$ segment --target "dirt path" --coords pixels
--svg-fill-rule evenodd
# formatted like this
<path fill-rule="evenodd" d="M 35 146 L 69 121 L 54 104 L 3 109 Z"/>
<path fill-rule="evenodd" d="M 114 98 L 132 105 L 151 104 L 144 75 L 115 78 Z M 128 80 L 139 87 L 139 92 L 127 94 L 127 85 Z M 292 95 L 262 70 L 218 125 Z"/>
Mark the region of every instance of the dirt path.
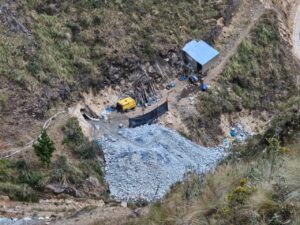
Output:
<path fill-rule="evenodd" d="M 294 22 L 293 41 L 293 46 L 295 55 L 300 59 L 300 4 L 297 9 L 297 11 Z"/>
<path fill-rule="evenodd" d="M 147 208 L 140 208 L 133 210 L 127 207 L 123 207 L 119 204 L 115 203 L 111 205 L 109 204 L 105 204 L 102 200 L 84 199 L 47 199 L 41 200 L 37 203 L 33 203 L 29 204 L 27 203 L 10 201 L 6 199 L 0 198 L 0 205 L 3 207 L 0 213 L 2 218 L 14 218 L 23 219 L 28 218 L 31 223 L 42 225 L 48 224 L 59 225 L 63 224 L 66 225 L 91 225 L 96 223 L 99 224 L 107 224 L 114 225 L 131 215 L 134 216 L 146 212 Z M 19 220 L 19 221 L 12 224 L 27 224 Z"/>
<path fill-rule="evenodd" d="M 223 42 L 222 38 L 223 39 L 229 39 L 227 44 L 223 46 L 220 52 L 220 58 L 217 63 L 217 64 L 208 74 L 204 81 L 204 82 L 208 83 L 212 83 L 223 71 L 229 59 L 236 53 L 238 48 L 241 43 L 249 34 L 249 33 L 254 26 L 265 10 L 264 6 L 259 2 L 258 2 L 253 5 L 244 5 L 242 10 L 238 13 L 241 15 L 236 16 L 230 26 L 223 29 L 223 37 L 221 34 L 221 39 L 217 42 Z M 226 33 L 230 33 L 231 34 L 226 36 Z"/>
<path fill-rule="evenodd" d="M 123 221 L 127 218 L 131 216 L 138 215 L 139 209 L 138 211 L 134 211 L 128 208 L 116 207 L 98 207 L 98 208 L 89 212 L 79 212 L 78 214 L 68 218 L 60 220 L 54 223 L 51 224 L 54 225 L 62 225 L 60 224 L 69 225 L 111 225 L 122 224 Z"/>
<path fill-rule="evenodd" d="M 30 149 L 40 136 L 41 135 L 40 133 L 37 137 L 26 144 L 22 147 L 13 148 L 7 149 L 3 152 L 0 153 L 0 159 L 7 158 L 9 158 L 26 150 Z M 65 111 L 61 111 L 52 116 L 46 121 L 45 122 L 42 128 L 42 129 L 46 129 L 50 126 L 52 121 L 59 116 L 67 112 Z"/>

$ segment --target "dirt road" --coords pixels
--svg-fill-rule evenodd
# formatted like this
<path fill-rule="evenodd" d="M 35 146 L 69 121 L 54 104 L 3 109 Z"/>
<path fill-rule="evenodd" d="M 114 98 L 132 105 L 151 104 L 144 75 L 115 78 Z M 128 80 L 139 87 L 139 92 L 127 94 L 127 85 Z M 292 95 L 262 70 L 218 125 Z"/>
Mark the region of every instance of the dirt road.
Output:
<path fill-rule="evenodd" d="M 22 152 L 31 148 L 32 148 L 33 144 L 38 140 L 41 135 L 41 133 L 34 139 L 33 139 L 22 147 L 19 147 L 7 149 L 1 152 L 0 153 L 0 159 L 5 158 L 9 158 L 14 156 Z M 43 125 L 42 129 L 46 129 L 45 130 L 50 126 L 52 121 L 59 116 L 66 113 L 66 111 L 61 111 L 57 113 L 49 118 Z"/>
<path fill-rule="evenodd" d="M 300 59 L 300 4 L 297 9 L 297 12 L 295 18 L 294 24 L 293 39 L 294 52 L 296 56 Z"/>

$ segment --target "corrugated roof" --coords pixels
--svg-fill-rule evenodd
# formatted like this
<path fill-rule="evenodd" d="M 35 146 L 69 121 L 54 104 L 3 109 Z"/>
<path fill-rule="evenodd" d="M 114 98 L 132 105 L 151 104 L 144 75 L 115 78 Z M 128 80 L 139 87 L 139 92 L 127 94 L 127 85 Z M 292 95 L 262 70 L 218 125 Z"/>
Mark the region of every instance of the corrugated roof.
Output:
<path fill-rule="evenodd" d="M 202 65 L 204 65 L 207 63 L 219 54 L 219 52 L 215 49 L 209 45 L 205 42 L 201 40 L 202 41 L 200 41 L 193 40 L 189 42 L 184 46 L 183 51 L 185 52 L 192 58 L 197 62 Z"/>

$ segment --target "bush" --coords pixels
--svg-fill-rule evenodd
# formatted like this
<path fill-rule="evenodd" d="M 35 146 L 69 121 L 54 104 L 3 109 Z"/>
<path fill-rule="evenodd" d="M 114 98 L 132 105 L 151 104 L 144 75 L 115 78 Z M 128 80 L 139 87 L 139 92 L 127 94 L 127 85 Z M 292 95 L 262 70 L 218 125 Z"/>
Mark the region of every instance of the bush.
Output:
<path fill-rule="evenodd" d="M 89 141 L 84 135 L 77 119 L 78 118 L 70 118 L 62 129 L 64 133 L 63 145 L 64 144 L 65 144 L 71 148 L 73 149 L 74 153 L 78 155 L 80 158 L 85 159 L 93 159 L 97 156 L 97 151 L 99 151 L 99 147 L 94 143 Z"/>
<path fill-rule="evenodd" d="M 280 113 L 273 118 L 270 126 L 267 130 L 265 134 L 265 139 L 267 139 L 273 137 L 277 135 L 282 144 L 286 143 L 289 140 L 299 131 L 300 131 L 300 97 L 296 97 L 291 99 L 286 103 L 281 105 L 280 109 Z"/>
<path fill-rule="evenodd" d="M 28 63 L 27 66 L 28 71 L 33 75 L 37 75 L 42 69 L 39 61 L 35 58 L 31 58 Z"/>
<path fill-rule="evenodd" d="M 75 185 L 82 184 L 84 180 L 84 177 L 81 171 L 74 167 L 70 165 L 69 164 L 66 157 L 64 156 L 60 156 L 55 165 L 55 168 L 52 173 L 50 178 L 50 182 L 57 182 L 62 183 L 67 182 Z"/>
<path fill-rule="evenodd" d="M 75 146 L 80 144 L 85 141 L 85 138 L 81 128 L 77 119 L 78 118 L 72 117 L 67 122 L 63 127 L 62 130 L 64 134 L 63 144 L 65 144 L 71 147 L 75 147 Z"/>
<path fill-rule="evenodd" d="M 104 184 L 105 182 L 103 177 L 103 173 L 102 169 L 98 160 L 84 160 L 80 165 L 79 167 L 85 176 L 86 177 L 92 176 L 96 177 L 101 184 Z"/>
<path fill-rule="evenodd" d="M 7 181 L 13 182 L 15 179 L 15 175 L 16 171 L 14 171 L 14 166 L 12 162 L 8 160 L 4 159 L 1 159 L 0 162 L 0 182 L 9 182 Z"/>
<path fill-rule="evenodd" d="M 248 181 L 247 178 L 242 178 L 241 177 L 239 186 L 235 187 L 226 197 L 226 199 L 229 205 L 229 207 L 233 207 L 242 204 L 244 204 L 246 199 L 253 193 L 258 189 L 254 186 L 251 186 L 247 185 Z"/>
<path fill-rule="evenodd" d="M 36 192 L 32 190 L 29 186 L 25 185 L 17 185 L 9 183 L 0 183 L 0 194 L 8 195 L 11 200 L 18 201 L 34 202 L 38 202 L 39 198 L 39 197 Z"/>
<path fill-rule="evenodd" d="M 85 159 L 94 159 L 96 157 L 97 153 L 97 151 L 99 151 L 97 144 L 94 143 L 89 141 L 86 139 L 85 141 L 78 146 L 76 146 L 74 150 L 76 154 L 80 156 L 80 158 Z"/>
<path fill-rule="evenodd" d="M 17 171 L 19 175 L 18 176 L 17 183 L 22 184 L 27 184 L 31 186 L 32 188 L 36 189 L 40 189 L 43 187 L 43 183 L 44 175 L 42 172 L 38 171 L 34 171 L 31 169 L 29 167 L 26 162 L 27 161 L 22 160 L 18 160 L 14 165 L 14 167 Z"/>

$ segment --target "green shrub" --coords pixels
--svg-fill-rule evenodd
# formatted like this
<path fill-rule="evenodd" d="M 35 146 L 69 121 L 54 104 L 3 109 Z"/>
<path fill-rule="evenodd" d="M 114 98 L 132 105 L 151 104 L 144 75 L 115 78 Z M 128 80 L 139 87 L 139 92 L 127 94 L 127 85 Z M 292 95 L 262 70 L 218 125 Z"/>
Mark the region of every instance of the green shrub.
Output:
<path fill-rule="evenodd" d="M 105 182 L 103 176 L 103 172 L 99 161 L 97 160 L 84 160 L 80 165 L 79 167 L 85 176 L 86 177 L 92 176 L 96 177 L 101 184 L 104 184 Z"/>
<path fill-rule="evenodd" d="M 41 190 L 43 188 L 44 184 L 44 183 L 43 179 L 44 177 L 42 173 L 37 171 L 30 171 L 27 170 L 23 171 L 19 171 L 20 175 L 19 173 L 18 182 L 21 184 L 27 184 L 33 188 L 37 190 Z"/>
<path fill-rule="evenodd" d="M 71 148 L 73 149 L 74 153 L 76 153 L 80 158 L 85 159 L 94 159 L 99 151 L 100 151 L 98 145 L 93 142 L 90 142 L 84 135 L 77 119 L 78 118 L 70 118 L 67 122 L 62 129 L 64 133 L 63 145 L 64 144 L 65 144 Z"/>
<path fill-rule="evenodd" d="M 86 139 L 86 140 L 79 145 L 75 147 L 74 152 L 78 155 L 83 159 L 94 159 L 96 157 L 97 153 L 99 150 L 98 145 L 93 142 L 91 142 Z"/>
<path fill-rule="evenodd" d="M 275 135 L 279 137 L 281 144 L 285 144 L 289 140 L 299 131 L 300 131 L 300 96 L 295 96 L 297 97 L 292 98 L 286 103 L 282 104 L 280 107 L 280 113 L 273 118 L 270 125 L 265 134 L 265 140 L 266 140 L 275 136 Z"/>
<path fill-rule="evenodd" d="M 85 138 L 81 128 L 77 119 L 78 118 L 73 117 L 69 119 L 68 119 L 67 123 L 63 126 L 62 130 L 64 133 L 63 145 L 64 144 L 74 147 L 80 144 L 85 141 Z"/>
<path fill-rule="evenodd" d="M 51 158 L 53 153 L 55 149 L 53 141 L 51 140 L 46 131 L 47 130 L 42 130 L 41 136 L 39 137 L 37 141 L 33 146 L 36 156 L 37 156 L 42 164 L 49 166 L 51 162 Z"/>
<path fill-rule="evenodd" d="M 0 182 L 5 182 L 12 181 L 12 183 L 15 179 L 15 177 L 16 171 L 14 169 L 14 165 L 11 161 L 4 159 L 0 159 Z"/>
<path fill-rule="evenodd" d="M 82 172 L 76 168 L 72 166 L 68 163 L 67 158 L 64 156 L 60 156 L 56 163 L 55 162 L 55 167 L 52 173 L 50 178 L 50 182 L 58 182 L 60 183 L 67 182 L 71 184 L 78 185 L 82 184 L 84 180 L 84 176 Z"/>
<path fill-rule="evenodd" d="M 0 183 L 0 194 L 7 195 L 8 195 L 11 200 L 19 201 L 32 202 L 38 202 L 39 198 L 38 194 L 34 191 L 28 186 L 26 185 L 17 185 L 9 183 Z"/>
<path fill-rule="evenodd" d="M 42 69 L 41 65 L 40 64 L 40 63 L 37 58 L 31 58 L 28 63 L 27 66 L 28 71 L 33 75 L 37 75 Z"/>

